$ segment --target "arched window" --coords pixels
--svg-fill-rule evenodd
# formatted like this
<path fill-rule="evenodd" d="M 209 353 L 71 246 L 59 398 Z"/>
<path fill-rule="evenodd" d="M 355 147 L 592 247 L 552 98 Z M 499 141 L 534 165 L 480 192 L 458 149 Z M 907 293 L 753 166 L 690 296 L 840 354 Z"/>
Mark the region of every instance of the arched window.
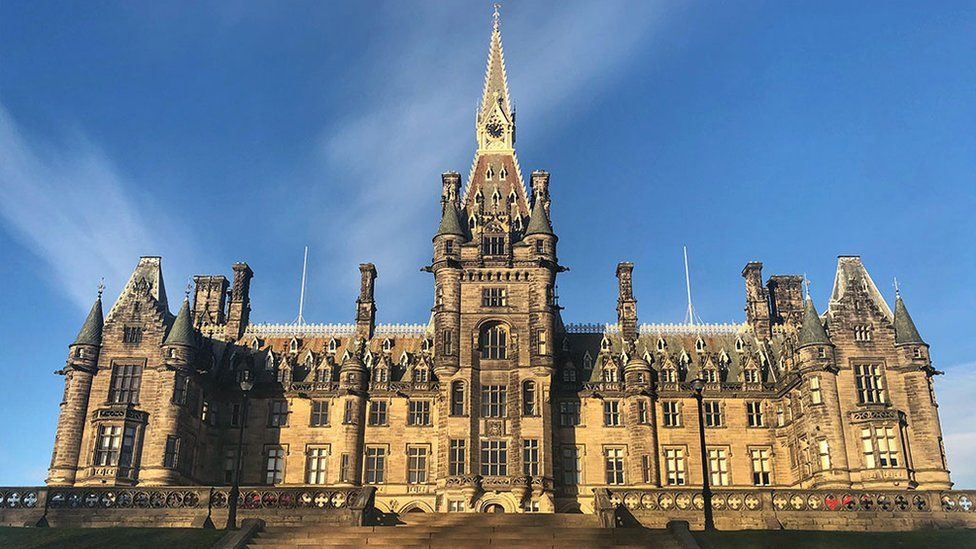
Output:
<path fill-rule="evenodd" d="M 667 347 L 666 342 L 663 338 L 659 338 L 657 341 L 656 346 L 657 350 L 663 352 L 666 348 Z"/>
<path fill-rule="evenodd" d="M 393 346 L 393 341 L 389 338 L 387 338 L 383 341 L 382 348 L 384 352 L 389 352 L 392 350 Z"/>
<path fill-rule="evenodd" d="M 481 359 L 507 359 L 508 330 L 503 324 L 495 322 L 485 325 L 482 330 L 479 338 L 479 342 L 481 349 Z"/>
<path fill-rule="evenodd" d="M 335 353 L 338 348 L 339 342 L 335 338 L 331 338 L 328 344 L 328 352 L 333 353 Z"/>
<path fill-rule="evenodd" d="M 735 350 L 738 352 L 742 352 L 744 349 L 744 343 L 742 339 L 741 338 L 737 338 L 735 342 Z"/>
<path fill-rule="evenodd" d="M 290 343 L 289 350 L 292 354 L 296 354 L 298 352 L 299 348 L 299 343 L 297 339 L 293 338 Z"/>
<path fill-rule="evenodd" d="M 705 348 L 705 343 L 703 339 L 699 337 L 696 341 L 695 346 L 697 352 L 703 352 Z"/>
<path fill-rule="evenodd" d="M 530 380 L 523 383 L 522 397 L 523 415 L 530 416 L 537 415 L 536 396 L 536 386 L 535 382 Z"/>
<path fill-rule="evenodd" d="M 465 386 L 463 381 L 454 381 L 451 386 L 451 416 L 463 416 L 465 413 Z"/>
<path fill-rule="evenodd" d="M 610 349 L 611 345 L 610 339 L 606 336 L 604 336 L 601 342 L 601 350 L 606 351 Z"/>

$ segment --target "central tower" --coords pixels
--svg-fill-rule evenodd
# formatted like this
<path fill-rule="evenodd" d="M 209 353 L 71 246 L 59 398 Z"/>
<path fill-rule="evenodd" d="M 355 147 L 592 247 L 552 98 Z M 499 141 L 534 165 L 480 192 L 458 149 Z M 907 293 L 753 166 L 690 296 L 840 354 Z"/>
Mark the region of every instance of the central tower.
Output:
<path fill-rule="evenodd" d="M 442 174 L 442 218 L 433 242 L 433 264 L 428 268 L 435 276 L 433 319 L 436 345 L 435 370 L 443 385 L 448 409 L 442 424 L 448 439 L 441 462 L 447 465 L 448 486 L 459 486 L 459 493 L 447 497 L 464 497 L 465 506 L 501 505 L 511 511 L 518 507 L 552 511 L 551 411 L 547 400 L 554 367 L 553 339 L 560 319 L 555 296 L 556 276 L 560 269 L 556 254 L 556 238 L 549 217 L 549 173 L 537 170 L 531 174 L 531 194 L 527 190 L 514 149 L 516 125 L 508 89 L 498 14 L 496 9 L 490 41 L 482 99 L 475 120 L 476 151 L 466 186 L 461 190 L 461 175 L 454 171 Z"/>

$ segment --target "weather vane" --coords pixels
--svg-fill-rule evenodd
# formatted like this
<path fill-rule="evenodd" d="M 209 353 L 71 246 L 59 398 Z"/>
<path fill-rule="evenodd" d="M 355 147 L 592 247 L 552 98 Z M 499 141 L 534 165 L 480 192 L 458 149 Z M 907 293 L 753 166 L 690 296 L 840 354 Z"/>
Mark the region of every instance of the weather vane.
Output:
<path fill-rule="evenodd" d="M 899 285 L 897 279 L 897 277 L 893 277 L 893 284 L 895 291 L 896 297 L 900 297 L 900 290 Z"/>
<path fill-rule="evenodd" d="M 806 294 L 806 298 L 809 299 L 810 297 L 810 287 L 811 283 L 809 279 L 807 277 L 805 273 L 804 272 L 803 279 L 803 283 L 805 287 Z"/>
<path fill-rule="evenodd" d="M 105 277 L 101 277 L 97 289 L 98 298 L 101 299 L 103 293 L 105 289 L 104 278 Z"/>
<path fill-rule="evenodd" d="M 499 23 L 500 14 L 500 10 L 503 4 L 497 2 L 493 4 L 494 13 L 493 14 L 493 21 L 495 26 L 497 27 Z"/>
<path fill-rule="evenodd" d="M 189 297 L 192 287 L 192 278 L 188 277 L 187 282 L 185 289 L 185 296 L 188 301 Z"/>

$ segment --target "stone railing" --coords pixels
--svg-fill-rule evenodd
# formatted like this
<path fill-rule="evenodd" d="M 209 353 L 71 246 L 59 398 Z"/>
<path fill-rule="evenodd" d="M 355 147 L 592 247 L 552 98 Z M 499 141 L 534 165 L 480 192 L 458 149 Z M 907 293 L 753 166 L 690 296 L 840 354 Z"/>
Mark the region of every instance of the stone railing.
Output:
<path fill-rule="evenodd" d="M 348 336 L 356 334 L 356 324 L 346 323 L 321 323 L 315 324 L 299 323 L 254 323 L 247 326 L 245 333 L 260 336 L 277 336 L 281 337 L 294 336 Z M 421 336 L 426 334 L 428 330 L 428 325 L 419 323 L 388 323 L 375 325 L 374 333 L 378 336 Z"/>
<path fill-rule="evenodd" d="M 742 332 L 748 325 L 735 323 L 700 323 L 696 324 L 678 323 L 657 323 L 653 324 L 646 323 L 638 325 L 638 334 L 682 335 L 687 334 L 718 335 L 736 334 Z M 572 334 L 616 334 L 620 332 L 619 325 L 615 323 L 566 323 L 565 328 L 566 332 Z"/>

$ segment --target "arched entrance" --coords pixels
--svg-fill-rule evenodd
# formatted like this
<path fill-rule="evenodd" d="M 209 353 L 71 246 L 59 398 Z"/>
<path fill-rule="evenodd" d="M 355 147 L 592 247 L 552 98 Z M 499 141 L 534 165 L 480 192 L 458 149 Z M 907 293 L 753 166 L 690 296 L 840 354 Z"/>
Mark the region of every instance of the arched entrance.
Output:
<path fill-rule="evenodd" d="M 496 503 L 492 503 L 485 506 L 483 512 L 486 513 L 503 513 L 506 511 L 502 505 Z"/>

